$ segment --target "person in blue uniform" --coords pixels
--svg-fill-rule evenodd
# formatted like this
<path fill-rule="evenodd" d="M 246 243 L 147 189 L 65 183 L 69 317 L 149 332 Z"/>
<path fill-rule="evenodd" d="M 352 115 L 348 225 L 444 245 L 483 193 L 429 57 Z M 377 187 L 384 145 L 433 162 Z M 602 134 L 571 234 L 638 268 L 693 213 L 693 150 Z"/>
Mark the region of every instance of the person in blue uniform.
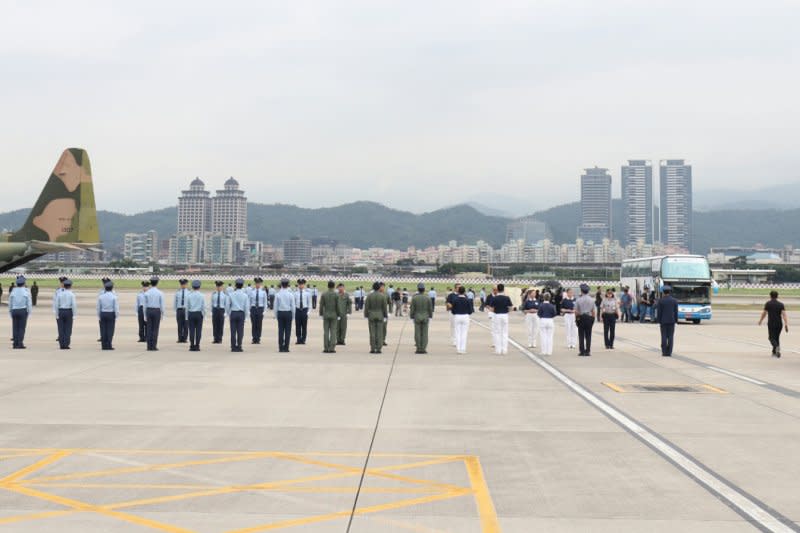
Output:
<path fill-rule="evenodd" d="M 159 351 L 157 346 L 161 321 L 165 315 L 165 299 L 163 294 L 157 286 L 160 281 L 157 277 L 150 278 L 150 287 L 145 294 L 145 315 L 147 323 L 147 351 Z"/>
<path fill-rule="evenodd" d="M 186 301 L 189 291 L 187 287 L 188 281 L 187 279 L 179 279 L 180 288 L 176 292 L 174 298 L 173 309 L 175 313 L 177 325 L 177 329 L 178 343 L 184 343 L 188 342 L 188 324 L 186 306 Z"/>
<path fill-rule="evenodd" d="M 147 342 L 146 317 L 145 293 L 146 293 L 150 286 L 150 282 L 146 280 L 141 282 L 142 290 L 136 295 L 136 311 L 138 323 L 138 342 Z"/>
<path fill-rule="evenodd" d="M 8 307 L 12 322 L 12 340 L 14 349 L 25 349 L 24 340 L 28 318 L 32 311 L 32 301 L 30 293 L 25 286 L 26 281 L 24 276 L 18 276 L 15 281 L 16 287 L 14 290 L 10 290 L 8 298 Z"/>
<path fill-rule="evenodd" d="M 273 309 L 276 319 L 278 327 L 278 336 L 279 352 L 288 354 L 290 342 L 292 325 L 294 321 L 296 309 L 295 302 L 295 298 L 289 288 L 290 283 L 288 279 L 282 279 L 280 283 L 280 289 L 276 292 L 274 300 Z"/>
<path fill-rule="evenodd" d="M 200 351 L 200 343 L 202 332 L 203 322 L 206 310 L 204 297 L 200 291 L 201 283 L 199 280 L 193 280 L 191 285 L 193 290 L 188 294 L 186 301 L 186 307 L 188 331 L 188 335 L 190 346 L 190 351 Z"/>
<path fill-rule="evenodd" d="M 543 297 L 543 301 L 540 305 L 537 311 L 537 315 L 539 319 L 539 323 L 541 343 L 541 355 L 552 355 L 553 351 L 553 342 L 555 327 L 554 320 L 558 313 L 556 306 L 551 301 L 551 293 L 545 293 Z"/>
<path fill-rule="evenodd" d="M 674 335 L 675 327 L 678 321 L 678 302 L 671 294 L 672 290 L 669 285 L 665 285 L 662 290 L 663 295 L 658 301 L 655 307 L 655 315 L 660 325 L 662 356 L 668 357 L 672 355 L 674 342 Z"/>
<path fill-rule="evenodd" d="M 268 304 L 268 293 L 262 286 L 263 280 L 260 276 L 254 278 L 255 287 L 249 291 L 250 313 L 252 344 L 260 344 L 263 323 L 264 311 Z"/>
<path fill-rule="evenodd" d="M 215 290 L 212 294 L 210 304 L 212 319 L 213 344 L 221 344 L 223 340 L 228 296 L 224 289 L 222 281 L 215 281 Z"/>
<path fill-rule="evenodd" d="M 229 295 L 227 303 L 227 312 L 230 322 L 231 352 L 242 352 L 242 341 L 244 333 L 244 324 L 248 317 L 250 300 L 248 294 L 243 290 L 244 280 L 240 278 L 235 281 L 235 288 Z"/>
<path fill-rule="evenodd" d="M 100 322 L 101 346 L 101 350 L 114 350 L 113 345 L 113 340 L 115 329 L 115 324 L 119 314 L 119 305 L 117 295 L 113 292 L 114 286 L 113 282 L 109 280 L 104 283 L 104 292 L 99 295 L 97 299 L 96 309 L 99 322 Z"/>
<path fill-rule="evenodd" d="M 562 299 L 561 306 L 561 313 L 564 317 L 565 330 L 566 336 L 566 344 L 569 349 L 573 349 L 577 346 L 578 338 L 578 332 L 576 323 L 575 306 L 575 299 L 573 295 L 573 291 L 570 287 L 566 292 Z"/>
<path fill-rule="evenodd" d="M 456 297 L 451 299 L 451 311 L 454 318 L 454 322 L 456 341 L 456 352 L 461 355 L 466 354 L 468 334 L 470 322 L 470 316 L 474 311 L 474 301 L 467 297 L 465 287 L 459 285 Z"/>
<path fill-rule="evenodd" d="M 295 316 L 296 344 L 301 345 L 306 344 L 307 334 L 308 313 L 311 306 L 311 291 L 306 288 L 306 279 L 298 279 L 298 288 L 295 294 Z"/>
<path fill-rule="evenodd" d="M 495 353 L 498 355 L 507 355 L 508 351 L 509 329 L 508 331 L 509 317 L 509 312 L 515 310 L 512 301 L 504 292 L 504 284 L 501 283 L 496 286 L 497 292 L 492 298 L 491 304 L 487 303 L 493 315 L 492 330 L 494 341 Z"/>
<path fill-rule="evenodd" d="M 58 292 L 55 298 L 54 306 L 56 313 L 58 328 L 59 347 L 63 350 L 70 349 L 72 331 L 73 329 L 73 321 L 77 311 L 77 307 L 75 295 L 72 291 L 72 280 L 66 279 L 63 283 L 64 289 Z"/>

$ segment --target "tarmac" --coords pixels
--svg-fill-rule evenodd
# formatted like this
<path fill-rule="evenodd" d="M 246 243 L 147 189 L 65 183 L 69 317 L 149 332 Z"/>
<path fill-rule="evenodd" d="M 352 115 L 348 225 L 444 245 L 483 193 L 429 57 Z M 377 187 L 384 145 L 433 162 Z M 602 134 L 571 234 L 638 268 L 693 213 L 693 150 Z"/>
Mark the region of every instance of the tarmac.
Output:
<path fill-rule="evenodd" d="M 757 328 L 758 312 L 718 311 L 711 322 L 677 327 L 675 357 L 660 357 L 658 327 L 650 324 L 618 324 L 615 350 L 603 350 L 602 326 L 595 326 L 593 357 L 583 358 L 565 347 L 563 324 L 557 320 L 554 355 L 542 356 L 528 346 L 521 314 L 511 315 L 511 336 L 515 341 L 505 357 L 493 353 L 486 314 L 476 313 L 469 335 L 468 355 L 457 355 L 449 340 L 449 321 L 440 306 L 431 324 L 429 355 L 414 355 L 413 326 L 407 318 L 389 318 L 387 346 L 382 355 L 369 355 L 366 321 L 355 313 L 350 319 L 347 341 L 334 355 L 322 354 L 322 321 L 315 315 L 309 320 L 309 343 L 278 354 L 275 321 L 267 314 L 261 346 L 246 344 L 244 353 L 230 353 L 228 341 L 212 346 L 210 320 L 206 321 L 201 352 L 188 352 L 188 345 L 177 344 L 173 312 L 162 323 L 159 352 L 148 352 L 137 341 L 133 292 L 124 292 L 113 352 L 100 351 L 92 291 L 81 292 L 71 351 L 59 351 L 48 294 L 41 298 L 29 324 L 25 350 L 0 349 L 0 532 L 263 532 L 530 532 L 534 531 L 673 532 L 800 531 L 800 345 L 792 333 L 785 335 L 782 359 L 771 358 L 765 328 Z M 5 305 L 0 316 L 0 332 L 11 332 Z"/>

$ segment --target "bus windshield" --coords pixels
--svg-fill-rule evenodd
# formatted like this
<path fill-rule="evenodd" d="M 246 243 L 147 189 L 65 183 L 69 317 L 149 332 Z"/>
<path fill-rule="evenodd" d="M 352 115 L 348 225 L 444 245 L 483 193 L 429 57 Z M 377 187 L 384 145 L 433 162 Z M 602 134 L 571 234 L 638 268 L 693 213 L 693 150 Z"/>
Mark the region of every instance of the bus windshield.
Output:
<path fill-rule="evenodd" d="M 670 258 L 665 258 L 662 263 L 662 270 L 661 275 L 662 279 L 706 279 L 710 278 L 710 270 L 706 258 L 678 257 L 672 257 Z"/>
<path fill-rule="evenodd" d="M 707 285 L 678 285 L 672 284 L 672 296 L 681 303 L 704 304 L 710 304 L 709 290 L 711 288 Z"/>

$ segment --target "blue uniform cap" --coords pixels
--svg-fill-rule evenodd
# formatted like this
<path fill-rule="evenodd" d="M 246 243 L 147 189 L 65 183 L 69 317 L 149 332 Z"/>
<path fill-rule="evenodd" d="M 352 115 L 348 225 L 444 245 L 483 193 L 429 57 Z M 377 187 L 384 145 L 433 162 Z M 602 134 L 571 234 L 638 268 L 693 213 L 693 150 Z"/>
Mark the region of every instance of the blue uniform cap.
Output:
<path fill-rule="evenodd" d="M 25 276 L 21 276 L 21 275 L 16 278 L 16 282 L 17 286 L 23 286 L 26 282 Z"/>
<path fill-rule="evenodd" d="M 156 284 L 159 280 L 160 279 L 156 276 L 154 276 L 150 278 L 150 280 L 151 284 L 155 282 Z"/>
<path fill-rule="evenodd" d="M 113 289 L 114 285 L 113 281 L 107 280 L 104 285 L 105 289 L 109 289 L 107 290 Z"/>
<path fill-rule="evenodd" d="M 201 282 L 198 280 L 194 280 L 192 283 L 192 288 L 197 289 L 199 289 L 201 286 Z"/>
<path fill-rule="evenodd" d="M 71 287 L 72 285 L 72 280 L 68 279 L 65 279 L 63 283 L 65 287 Z"/>
<path fill-rule="evenodd" d="M 581 284 L 579 288 L 580 288 L 581 292 L 584 293 L 588 294 L 590 292 L 590 288 L 587 284 L 583 283 L 585 284 Z"/>
<path fill-rule="evenodd" d="M 237 278 L 235 282 L 235 285 L 241 287 L 244 285 L 244 280 L 241 278 Z"/>
<path fill-rule="evenodd" d="M 672 287 L 669 285 L 664 285 L 662 289 L 662 291 L 667 293 L 672 291 Z"/>
<path fill-rule="evenodd" d="M 419 283 L 417 287 L 420 290 L 424 290 L 425 288 L 425 284 L 423 283 Z"/>

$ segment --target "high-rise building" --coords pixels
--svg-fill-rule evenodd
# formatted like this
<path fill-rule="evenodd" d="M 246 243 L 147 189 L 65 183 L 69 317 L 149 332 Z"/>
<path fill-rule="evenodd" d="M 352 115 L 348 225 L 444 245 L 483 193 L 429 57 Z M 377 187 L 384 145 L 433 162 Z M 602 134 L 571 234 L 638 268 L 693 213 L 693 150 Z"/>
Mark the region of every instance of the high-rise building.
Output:
<path fill-rule="evenodd" d="M 621 171 L 622 202 L 624 214 L 625 230 L 625 245 L 635 245 L 641 243 L 651 244 L 653 240 L 653 198 L 652 165 L 650 161 L 642 160 L 629 160 L 627 165 L 622 166 Z"/>
<path fill-rule="evenodd" d="M 689 252 L 692 248 L 692 165 L 686 165 L 683 159 L 670 159 L 660 161 L 660 239 L 663 244 L 683 248 Z"/>
<path fill-rule="evenodd" d="M 239 182 L 232 177 L 225 181 L 224 189 L 216 191 L 216 195 L 213 199 L 212 218 L 212 232 L 221 233 L 230 237 L 235 241 L 242 241 L 247 240 L 247 200 L 243 191 L 239 189 Z"/>
<path fill-rule="evenodd" d="M 212 205 L 209 191 L 205 190 L 204 182 L 196 177 L 190 184 L 189 190 L 184 190 L 178 200 L 178 216 L 177 233 L 195 233 L 202 237 L 207 232 L 211 231 L 212 221 Z"/>
<path fill-rule="evenodd" d="M 526 217 L 512 221 L 507 225 L 505 242 L 509 242 L 513 241 L 522 240 L 527 244 L 535 244 L 541 241 L 552 238 L 547 224 L 533 217 Z"/>
<path fill-rule="evenodd" d="M 152 230 L 145 233 L 124 233 L 123 258 L 140 263 L 148 263 L 158 260 L 159 242 L 156 232 Z"/>
<path fill-rule="evenodd" d="M 595 167 L 587 168 L 581 178 L 581 223 L 578 229 L 578 237 L 583 240 L 598 243 L 611 238 L 611 177 L 607 169 Z"/>
<path fill-rule="evenodd" d="M 311 262 L 311 241 L 307 239 L 302 239 L 298 237 L 292 237 L 291 239 L 283 241 L 283 248 L 284 264 L 307 264 Z"/>
<path fill-rule="evenodd" d="M 205 235 L 203 250 L 203 258 L 205 263 L 214 264 L 230 264 L 234 262 L 235 258 L 235 251 L 233 239 L 228 236 L 221 233 L 209 233 Z"/>
<path fill-rule="evenodd" d="M 180 233 L 172 236 L 169 240 L 169 249 L 168 260 L 169 264 L 195 264 L 199 262 L 201 255 L 200 251 L 201 241 L 197 233 Z"/>

